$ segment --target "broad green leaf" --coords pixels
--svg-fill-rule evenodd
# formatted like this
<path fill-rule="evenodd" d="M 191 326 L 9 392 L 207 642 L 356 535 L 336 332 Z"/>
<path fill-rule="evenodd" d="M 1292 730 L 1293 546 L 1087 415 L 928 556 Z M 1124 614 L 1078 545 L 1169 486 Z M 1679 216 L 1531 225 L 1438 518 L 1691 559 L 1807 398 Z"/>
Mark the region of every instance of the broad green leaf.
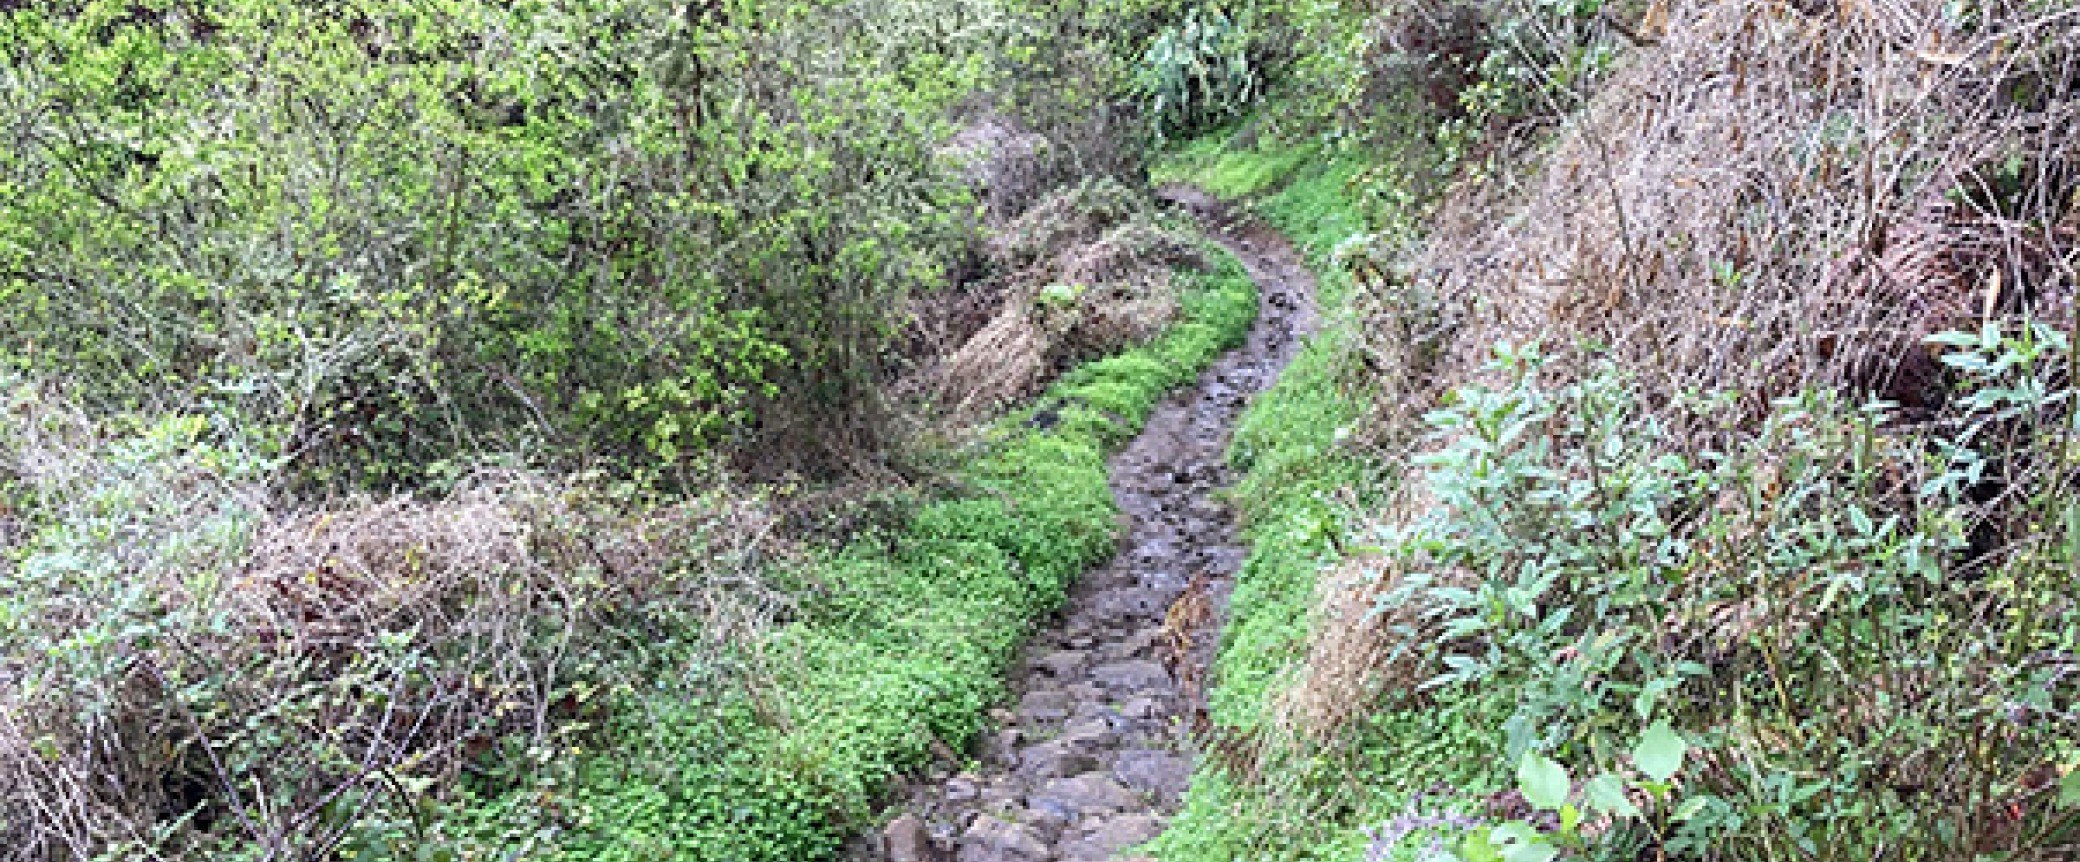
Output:
<path fill-rule="evenodd" d="M 1505 856 L 1515 847 L 1539 842 L 1542 837 L 1538 831 L 1527 822 L 1520 820 L 1513 820 L 1496 825 L 1490 830 L 1489 841 Z"/>
<path fill-rule="evenodd" d="M 1678 805 L 1672 816 L 1672 820 L 1676 822 L 1685 821 L 1697 815 L 1708 805 L 1710 797 L 1699 796 L 1688 798 Z"/>
<path fill-rule="evenodd" d="M 1623 780 L 1616 774 L 1604 773 L 1584 784 L 1584 793 L 1587 804 L 1595 810 L 1618 818 L 1636 818 L 1642 813 L 1626 794 Z"/>
<path fill-rule="evenodd" d="M 2060 785 L 2059 801 L 2061 805 L 2071 807 L 2080 807 L 2080 767 L 2066 773 L 2061 780 Z"/>
<path fill-rule="evenodd" d="M 1571 788 L 1571 783 L 1566 770 L 1560 763 L 1535 752 L 1527 751 L 1518 768 L 1517 775 L 1519 788 L 1527 801 L 1537 808 L 1543 810 L 1555 810 L 1564 804 Z"/>
<path fill-rule="evenodd" d="M 1663 720 L 1646 731 L 1633 751 L 1634 763 L 1645 775 L 1657 782 L 1666 782 L 1679 770 L 1688 749 L 1687 743 Z"/>
<path fill-rule="evenodd" d="M 1482 828 L 1470 831 L 1460 843 L 1458 855 L 1462 862 L 1501 862 L 1502 858 L 1501 852 L 1491 838 L 1491 829 Z"/>
<path fill-rule="evenodd" d="M 1548 862 L 1558 856 L 1559 850 L 1551 844 L 1540 842 L 1538 843 L 1521 843 L 1512 845 L 1503 854 L 1504 862 Z"/>

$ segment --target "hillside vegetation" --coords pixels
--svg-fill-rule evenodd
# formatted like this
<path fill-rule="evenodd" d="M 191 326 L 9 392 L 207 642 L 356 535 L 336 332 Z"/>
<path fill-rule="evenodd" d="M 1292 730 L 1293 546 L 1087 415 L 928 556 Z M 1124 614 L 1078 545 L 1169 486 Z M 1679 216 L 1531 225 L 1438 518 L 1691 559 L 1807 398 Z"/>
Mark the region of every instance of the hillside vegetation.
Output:
<path fill-rule="evenodd" d="M 2080 852 L 2080 318 L 2080 9 L 2068 0 L 682 0 L 67 1 L 0 8 L 0 860 L 823 860 L 858 851 L 907 775 L 965 757 L 1022 645 L 1119 534 L 1105 458 L 1251 326 L 1257 294 L 1241 266 L 1149 190 L 1179 180 L 1246 204 L 1305 250 L 1325 325 L 1234 431 L 1232 504 L 1252 551 L 1236 577 L 1185 807 L 1141 853 L 1186 860 L 2065 860 Z"/>
<path fill-rule="evenodd" d="M 867 820 L 887 779 L 971 732 L 1013 647 L 1080 569 L 1104 557 L 1115 529 L 1101 455 L 1249 323 L 1250 284 L 1133 183 L 1142 163 L 1131 64 L 1147 35 L 1180 12 L 1165 3 L 1092 4 L 1074 12 L 1018 2 L 200 3 L 0 3 L 0 201 L 0 737 L 0 859 L 799 859 L 825 857 Z M 1004 414 L 1048 390 L 1047 422 Z"/>
<path fill-rule="evenodd" d="M 2073 173 L 2080 25 L 2068 3 L 1657 4 L 1391 3 L 1314 20 L 1325 55 L 1254 121 L 1174 150 L 1162 172 L 1259 199 L 1261 212 L 1315 248 L 1323 269 L 1354 281 L 1342 328 L 1322 339 L 1333 373 L 1295 375 L 1257 410 L 1300 461 L 1257 466 L 1269 478 L 1343 474 L 1307 496 L 1255 495 L 1259 557 L 1243 573 L 1214 703 L 1225 741 L 1202 766 L 1184 816 L 1154 848 L 1162 859 L 2066 859 L 2080 843 L 2075 577 L 2073 297 L 2080 254 L 2080 176 Z M 1292 417 L 1307 399 L 1370 404 L 1361 418 L 1319 408 L 1317 431 Z M 1245 423 L 1234 457 L 1250 465 L 1264 449 Z"/>

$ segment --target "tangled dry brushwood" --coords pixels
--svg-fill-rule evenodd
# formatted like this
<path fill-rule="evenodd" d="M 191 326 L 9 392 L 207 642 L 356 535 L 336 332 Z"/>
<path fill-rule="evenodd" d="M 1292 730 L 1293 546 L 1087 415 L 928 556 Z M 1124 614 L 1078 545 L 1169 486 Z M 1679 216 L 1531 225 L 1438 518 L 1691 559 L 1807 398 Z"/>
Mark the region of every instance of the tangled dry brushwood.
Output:
<path fill-rule="evenodd" d="M 758 570 L 781 547 L 762 505 L 721 496 L 663 507 L 632 505 L 586 484 L 511 472 L 476 475 L 442 500 L 356 498 L 309 510 L 271 513 L 260 483 L 228 477 L 205 462 L 167 451 L 127 462 L 78 438 L 28 440 L 16 433 L 10 455 L 43 505 L 36 534 L 11 551 L 22 566 L 3 581 L 11 592 L 0 691 L 0 857 L 15 862 L 94 858 L 111 850 L 143 857 L 202 853 L 227 835 L 274 858 L 325 858 L 368 804 L 399 804 L 489 762 L 507 746 L 562 746 L 622 685 L 683 675 L 692 654 L 717 667 L 786 610 L 785 599 L 761 583 Z M 655 647 L 688 630 L 708 639 L 668 654 Z M 717 681 L 685 678 L 691 691 Z"/>
<path fill-rule="evenodd" d="M 1899 401 L 1902 424 L 1938 408 L 1948 385 L 1922 339 L 1933 332 L 2024 317 L 2071 327 L 2080 231 L 2080 7 L 2015 0 L 1973 4 L 1969 21 L 1937 0 L 1850 0 L 1815 2 L 1668 2 L 1659 44 L 1635 48 L 1562 129 L 1548 152 L 1519 181 L 1463 186 L 1446 202 L 1411 270 L 1414 290 L 1437 305 L 1421 315 L 1452 324 L 1433 363 L 1389 363 L 1428 372 L 1394 379 L 1383 409 L 1367 432 L 1379 439 L 1411 439 L 1417 418 L 1449 388 L 1477 381 L 1495 343 L 1541 340 L 1558 355 L 1548 373 L 1570 379 L 1606 357 L 1635 376 L 1648 404 L 1668 405 L 1687 392 L 1734 392 L 1741 396 L 1728 413 L 1668 415 L 1681 446 L 1700 450 L 1751 427 L 1775 398 L 1813 386 Z M 1344 577 L 1325 578 L 1307 671 L 1282 706 L 1289 732 L 1317 739 L 1336 736 L 1370 692 L 1420 675 L 1397 659 L 1406 634 L 1372 611 L 1394 572 L 1360 559 Z M 1431 505 L 1419 486 L 1379 518 L 1385 524 L 1410 523 Z M 1391 357 L 1409 348 L 1398 341 L 1364 346 Z M 1393 303 L 1371 297 L 1376 313 L 1407 315 Z"/>
<path fill-rule="evenodd" d="M 1118 351 L 1155 335 L 1173 320 L 1180 309 L 1172 272 L 1179 267 L 1204 267 L 1206 257 L 1188 235 L 1159 223 L 1148 200 L 1114 181 L 1098 180 L 1055 191 L 995 232 L 985 248 L 996 272 L 994 290 L 968 291 L 957 301 L 971 307 L 977 295 L 998 297 L 998 306 L 980 327 L 932 364 L 918 378 L 956 422 L 973 422 L 1018 399 L 1035 393 L 1057 374 L 1079 362 Z"/>

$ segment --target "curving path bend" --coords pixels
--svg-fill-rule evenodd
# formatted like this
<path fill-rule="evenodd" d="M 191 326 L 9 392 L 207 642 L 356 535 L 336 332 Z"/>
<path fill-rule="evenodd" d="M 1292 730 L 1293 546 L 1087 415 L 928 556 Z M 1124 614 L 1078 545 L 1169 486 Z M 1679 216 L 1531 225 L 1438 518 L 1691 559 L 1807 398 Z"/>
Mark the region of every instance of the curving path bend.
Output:
<path fill-rule="evenodd" d="M 901 814 L 883 833 L 854 843 L 849 858 L 893 862 L 1098 862 L 1157 836 L 1176 809 L 1192 773 L 1193 731 L 1205 721 L 1203 682 L 1215 649 L 1231 580 L 1246 555 L 1233 520 L 1212 495 L 1232 481 L 1224 457 L 1230 432 L 1250 398 L 1272 385 L 1316 323 L 1313 277 L 1285 237 L 1192 187 L 1167 186 L 1157 195 L 1195 215 L 1213 238 L 1241 259 L 1258 288 L 1261 309 L 1245 344 L 1220 357 L 1189 390 L 1174 395 L 1157 410 L 1140 436 L 1110 461 L 1110 483 L 1128 524 L 1119 554 L 1073 586 L 1064 609 L 1027 645 L 1009 680 L 1016 704 L 996 711 L 978 743 L 978 767 L 922 778 L 900 797 Z"/>

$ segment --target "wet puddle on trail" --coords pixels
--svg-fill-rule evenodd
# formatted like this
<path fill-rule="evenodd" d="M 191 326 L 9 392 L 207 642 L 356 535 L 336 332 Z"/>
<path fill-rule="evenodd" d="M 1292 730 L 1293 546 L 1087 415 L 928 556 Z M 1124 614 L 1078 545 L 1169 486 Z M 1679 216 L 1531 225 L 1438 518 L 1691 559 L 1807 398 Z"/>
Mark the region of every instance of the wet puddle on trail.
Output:
<path fill-rule="evenodd" d="M 996 711 L 977 744 L 978 767 L 958 774 L 939 773 L 912 785 L 899 798 L 904 812 L 880 835 L 857 843 L 848 858 L 897 862 L 1081 862 L 1110 859 L 1160 833 L 1192 776 L 1192 731 L 1204 722 L 1204 683 L 1233 576 L 1246 556 L 1231 516 L 1213 495 L 1234 480 L 1224 458 L 1230 432 L 1251 398 L 1274 383 L 1316 321 L 1313 278 L 1285 237 L 1195 189 L 1172 185 L 1158 195 L 1194 214 L 1213 237 L 1242 260 L 1259 291 L 1260 311 L 1245 344 L 1220 357 L 1189 390 L 1175 394 L 1158 409 L 1141 434 L 1110 461 L 1110 485 L 1129 524 L 1118 556 L 1073 585 L 1065 605 L 1028 644 L 1009 673 L 1014 702 Z"/>

